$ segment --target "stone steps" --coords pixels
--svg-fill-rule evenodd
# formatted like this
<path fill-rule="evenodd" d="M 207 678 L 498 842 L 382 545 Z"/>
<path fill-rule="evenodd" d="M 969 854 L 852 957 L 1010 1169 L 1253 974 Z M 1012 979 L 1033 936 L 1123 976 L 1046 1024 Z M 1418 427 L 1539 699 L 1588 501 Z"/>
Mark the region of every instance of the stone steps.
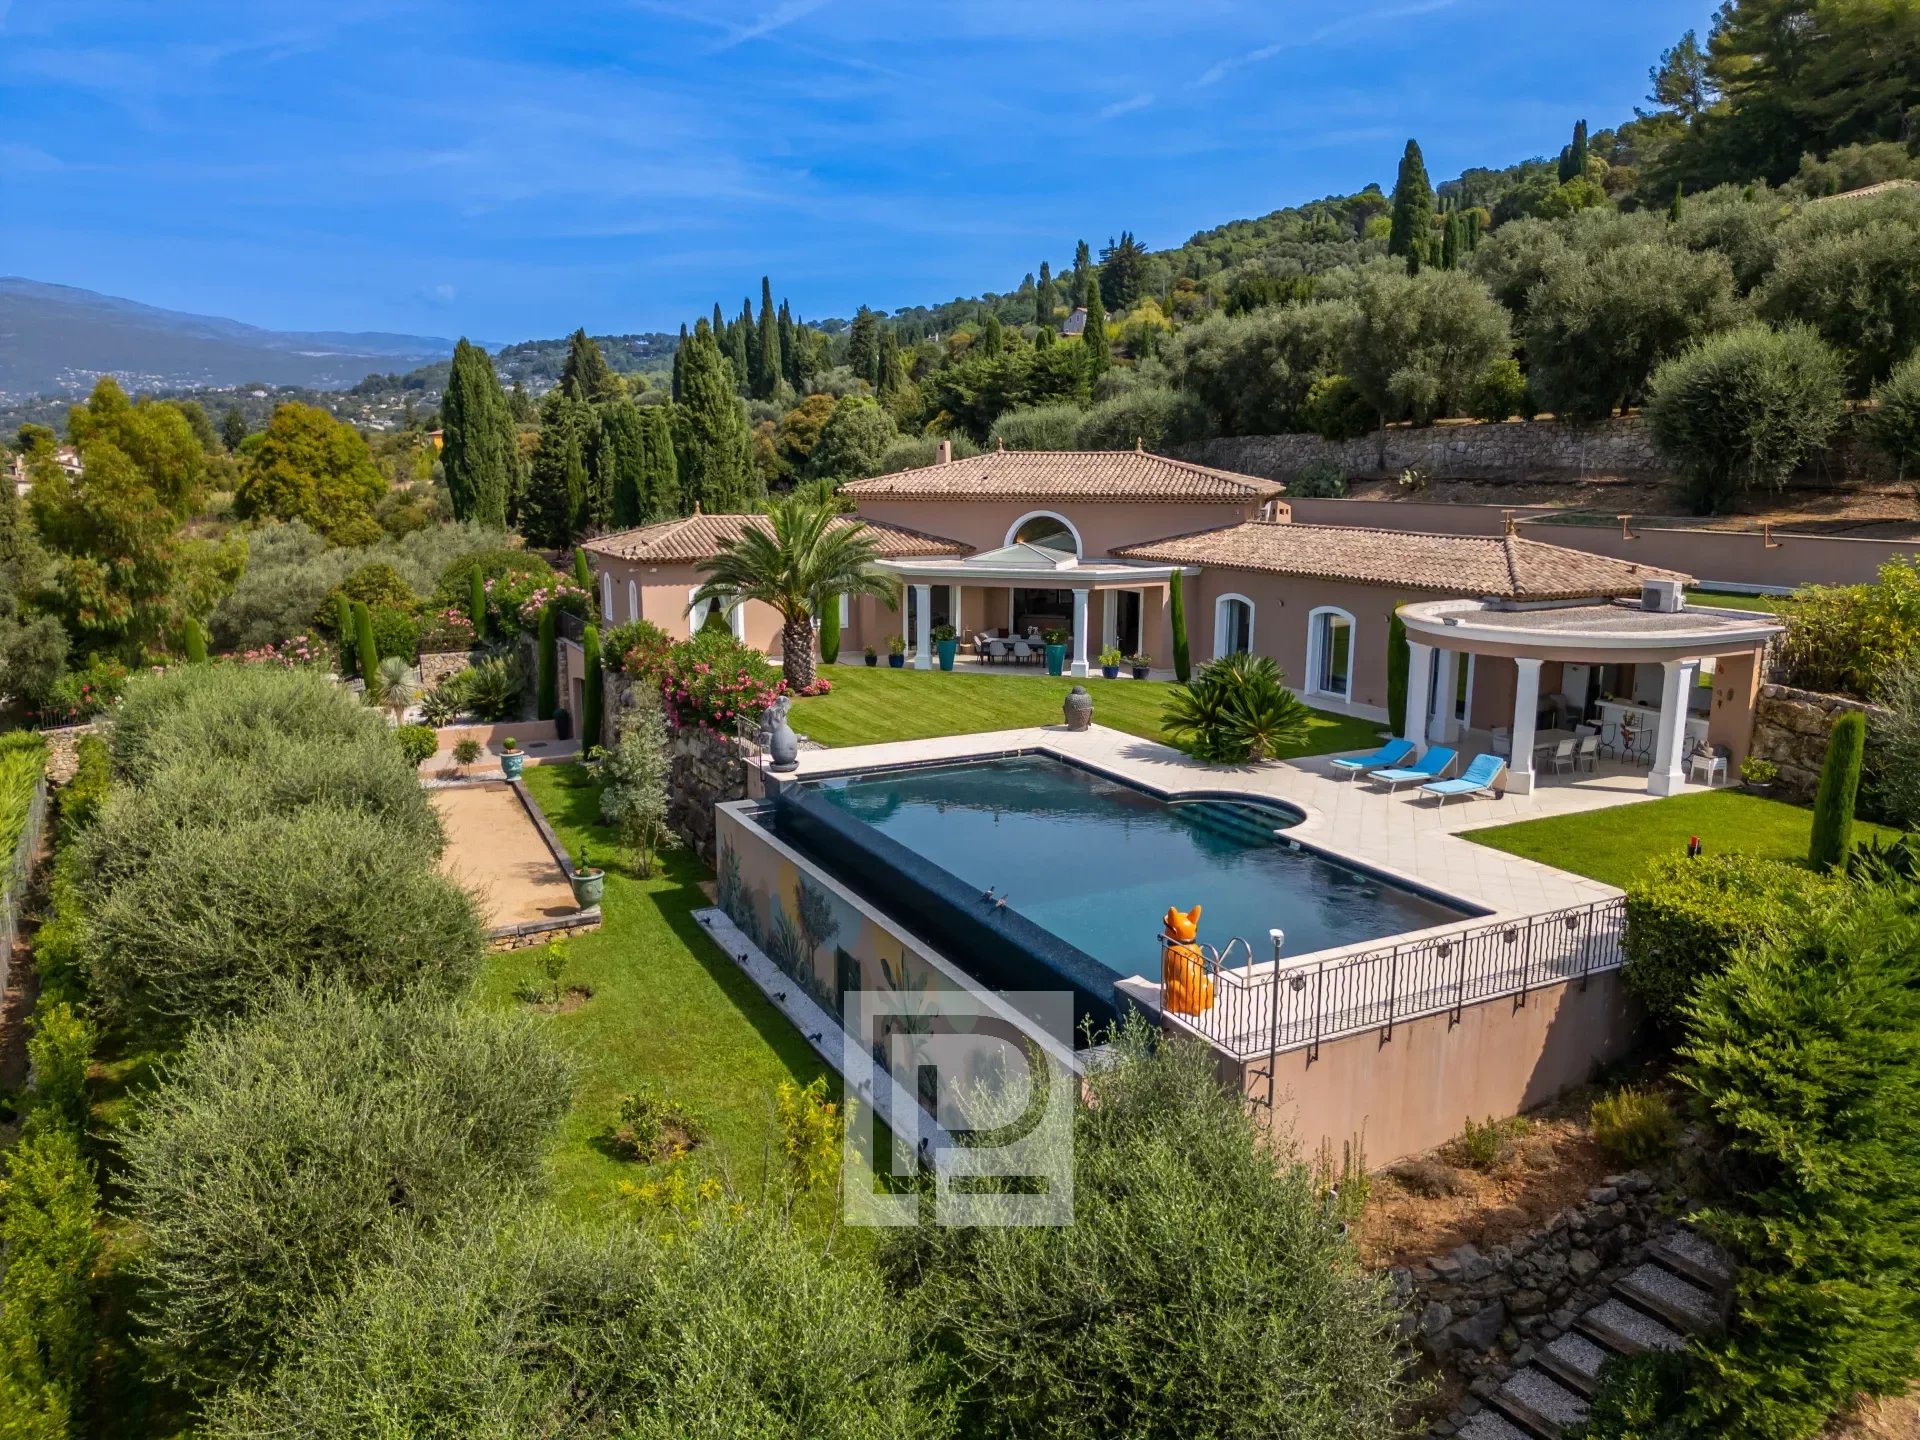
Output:
<path fill-rule="evenodd" d="M 1468 1418 L 1456 1432 L 1458 1440 L 1532 1440 L 1527 1431 L 1520 1429 L 1498 1412 L 1484 1408 Z"/>
<path fill-rule="evenodd" d="M 1684 1344 L 1684 1336 L 1665 1324 L 1616 1298 L 1609 1298 L 1585 1313 L 1576 1322 L 1576 1328 L 1617 1354 L 1630 1355 L 1657 1349 L 1678 1349 Z"/>
<path fill-rule="evenodd" d="M 1720 1321 L 1719 1305 L 1713 1293 L 1650 1260 L 1618 1281 L 1613 1288 L 1616 1296 L 1640 1308 L 1677 1329 L 1688 1332 L 1710 1328 Z"/>
<path fill-rule="evenodd" d="M 1651 1258 L 1661 1266 L 1711 1291 L 1720 1292 L 1731 1286 L 1732 1264 L 1719 1248 L 1693 1231 L 1676 1230 L 1659 1240 L 1650 1251 Z"/>
<path fill-rule="evenodd" d="M 1531 1365 L 1511 1376 L 1492 1398 L 1491 1404 L 1501 1410 L 1525 1432 L 1549 1440 L 1561 1440 L 1565 1433 L 1585 1420 L 1589 1407 L 1585 1397 L 1557 1380 L 1536 1365 Z"/>
<path fill-rule="evenodd" d="M 1536 1355 L 1534 1362 L 1560 1382 L 1584 1396 L 1590 1397 L 1596 1387 L 1601 1366 L 1611 1357 L 1612 1353 L 1586 1336 L 1575 1332 L 1568 1332 L 1549 1344 Z"/>

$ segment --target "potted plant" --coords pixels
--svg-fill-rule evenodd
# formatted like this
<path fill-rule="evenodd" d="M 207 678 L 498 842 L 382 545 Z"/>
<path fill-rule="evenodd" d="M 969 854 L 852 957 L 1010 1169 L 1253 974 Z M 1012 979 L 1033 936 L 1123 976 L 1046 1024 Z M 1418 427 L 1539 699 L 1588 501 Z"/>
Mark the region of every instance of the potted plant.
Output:
<path fill-rule="evenodd" d="M 508 779 L 518 779 L 522 774 L 526 756 L 520 751 L 516 737 L 509 735 L 502 740 L 501 772 Z"/>
<path fill-rule="evenodd" d="M 571 712 L 566 706 L 556 708 L 553 718 L 555 729 L 555 738 L 559 741 L 566 741 L 572 739 L 573 727 Z"/>
<path fill-rule="evenodd" d="M 952 625 L 945 624 L 933 627 L 931 634 L 941 671 L 952 672 L 957 654 L 958 644 L 956 632 Z"/>
<path fill-rule="evenodd" d="M 1108 647 L 1100 653 L 1099 661 L 1104 679 L 1117 679 L 1124 657 L 1122 652 L 1117 647 Z"/>
<path fill-rule="evenodd" d="M 1151 662 L 1151 656 L 1145 652 L 1140 652 L 1129 657 L 1128 662 L 1131 668 L 1132 678 L 1136 680 L 1145 680 L 1149 678 Z"/>
<path fill-rule="evenodd" d="M 583 910 L 600 904 L 604 890 L 605 874 L 603 870 L 592 865 L 586 847 L 582 846 L 579 853 L 578 862 L 571 872 L 569 878 L 576 903 Z"/>
<path fill-rule="evenodd" d="M 482 753 L 482 746 L 477 739 L 469 735 L 460 739 L 454 747 L 452 752 L 455 763 L 463 773 L 476 763 Z"/>
<path fill-rule="evenodd" d="M 864 652 L 864 658 L 866 666 L 870 668 L 878 666 L 878 655 L 874 647 L 866 646 Z"/>
<path fill-rule="evenodd" d="M 1767 793 L 1778 776 L 1778 767 L 1774 763 L 1754 755 L 1748 755 L 1741 763 L 1739 769 L 1744 788 L 1759 793 Z"/>
<path fill-rule="evenodd" d="M 902 636 L 895 635 L 889 638 L 888 644 L 890 668 L 904 668 L 906 643 Z"/>
<path fill-rule="evenodd" d="M 1066 651 L 1069 638 L 1068 632 L 1058 628 L 1050 628 L 1043 632 L 1047 673 L 1052 676 L 1059 676 L 1064 673 L 1066 658 Z"/>

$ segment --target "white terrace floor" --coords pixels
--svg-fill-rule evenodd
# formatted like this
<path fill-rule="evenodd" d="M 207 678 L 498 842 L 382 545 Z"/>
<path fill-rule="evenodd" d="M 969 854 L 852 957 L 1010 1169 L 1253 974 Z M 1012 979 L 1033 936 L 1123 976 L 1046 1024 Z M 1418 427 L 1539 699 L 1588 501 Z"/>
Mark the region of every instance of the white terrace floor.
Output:
<path fill-rule="evenodd" d="M 1458 838 L 1461 831 L 1648 800 L 1644 770 L 1603 763 L 1597 773 L 1541 778 L 1533 794 L 1448 802 L 1443 809 L 1408 786 L 1391 795 L 1364 781 L 1337 778 L 1327 757 L 1233 767 L 1207 765 L 1168 747 L 1097 725 L 1078 735 L 1056 726 L 801 752 L 801 776 L 860 767 L 989 756 L 1022 749 L 1046 749 L 1164 792 L 1234 792 L 1281 799 L 1306 812 L 1306 820 L 1288 833 L 1315 846 L 1494 912 L 1474 923 L 1535 914 L 1610 898 L 1621 892 L 1610 886 Z"/>

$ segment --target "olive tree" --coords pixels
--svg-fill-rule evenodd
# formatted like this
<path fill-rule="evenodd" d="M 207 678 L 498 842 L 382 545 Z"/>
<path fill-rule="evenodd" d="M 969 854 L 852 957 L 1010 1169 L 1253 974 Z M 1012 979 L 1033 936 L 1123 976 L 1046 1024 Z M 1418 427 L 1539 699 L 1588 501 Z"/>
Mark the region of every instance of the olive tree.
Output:
<path fill-rule="evenodd" d="M 1797 321 L 1810 326 L 1845 357 L 1852 393 L 1863 396 L 1920 346 L 1920 268 L 1920 194 L 1900 193 L 1842 204 L 1812 207 L 1782 228 L 1780 250 L 1774 271 L 1756 298 L 1762 315 L 1778 323 Z"/>
<path fill-rule="evenodd" d="M 146 1342 L 170 1371 L 197 1385 L 222 1384 L 263 1370 L 279 1351 L 293 1322 L 405 1233 L 433 1233 L 537 1185 L 548 1139 L 571 1098 L 569 1069 L 528 1017 L 464 1010 L 417 995 L 388 1003 L 372 1002 L 346 983 L 277 991 L 274 1004 L 248 1022 L 196 1031 L 145 1106 L 142 1123 L 125 1138 L 130 1212 L 141 1232 L 139 1313 Z"/>
<path fill-rule="evenodd" d="M 1300 428 L 1299 417 L 1314 381 L 1337 370 L 1340 351 L 1354 318 L 1354 308 L 1338 300 L 1295 306 L 1268 306 L 1238 317 L 1218 314 L 1177 334 L 1166 359 L 1175 384 L 1200 405 L 1214 433 L 1225 435 L 1278 433 Z"/>
<path fill-rule="evenodd" d="M 1385 421 L 1410 418 L 1418 425 L 1461 410 L 1472 387 L 1493 362 L 1511 355 L 1512 343 L 1508 314 L 1477 278 L 1463 271 L 1424 270 L 1416 276 L 1387 267 L 1367 270 L 1356 284 L 1354 311 L 1342 349 L 1342 370 Z"/>
<path fill-rule="evenodd" d="M 1865 419 L 1865 431 L 1870 442 L 1885 454 L 1903 479 L 1920 461 L 1920 354 L 1903 361 L 1873 393 L 1874 406 Z"/>
<path fill-rule="evenodd" d="M 1843 368 L 1837 356 L 1812 330 L 1797 325 L 1778 330 L 1751 324 L 1706 338 L 1663 364 L 1652 378 L 1646 413 L 1656 444 L 1682 473 L 1696 507 L 1702 514 L 1724 510 L 1749 490 L 1778 489 L 1801 463 L 1830 437 L 1844 414 Z"/>

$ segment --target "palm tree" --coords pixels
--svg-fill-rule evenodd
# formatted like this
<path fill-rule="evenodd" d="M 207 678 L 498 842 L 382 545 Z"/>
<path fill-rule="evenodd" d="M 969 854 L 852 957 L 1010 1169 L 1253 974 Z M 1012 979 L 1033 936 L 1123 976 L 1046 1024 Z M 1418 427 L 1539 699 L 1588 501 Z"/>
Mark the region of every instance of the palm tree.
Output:
<path fill-rule="evenodd" d="M 789 687 L 799 691 L 814 680 L 814 617 L 842 595 L 871 594 L 893 602 L 894 582 L 871 567 L 878 550 L 864 522 L 844 517 L 813 499 L 795 496 L 771 502 L 766 525 L 749 524 L 700 569 L 708 576 L 691 601 L 689 609 L 710 601 L 725 606 L 752 600 L 769 605 L 780 615 L 784 674 Z"/>
<path fill-rule="evenodd" d="M 400 723 L 406 709 L 415 700 L 417 689 L 406 661 L 401 656 L 390 656 L 380 661 L 375 673 L 367 679 L 367 694 L 369 702 L 389 711 L 396 725 Z"/>

